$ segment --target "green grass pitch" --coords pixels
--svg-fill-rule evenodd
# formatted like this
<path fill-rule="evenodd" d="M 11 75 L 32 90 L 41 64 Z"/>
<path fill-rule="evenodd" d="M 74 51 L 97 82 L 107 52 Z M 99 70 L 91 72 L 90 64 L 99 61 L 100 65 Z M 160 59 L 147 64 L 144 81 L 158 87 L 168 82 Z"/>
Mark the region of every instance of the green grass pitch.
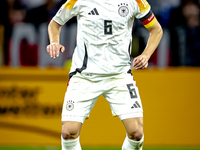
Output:
<path fill-rule="evenodd" d="M 59 147 L 0 147 L 0 150 L 61 150 L 61 148 Z M 143 148 L 143 150 L 200 150 L 200 148 Z M 105 148 L 101 147 L 103 148 L 84 148 L 81 150 L 121 150 L 121 148 Z"/>

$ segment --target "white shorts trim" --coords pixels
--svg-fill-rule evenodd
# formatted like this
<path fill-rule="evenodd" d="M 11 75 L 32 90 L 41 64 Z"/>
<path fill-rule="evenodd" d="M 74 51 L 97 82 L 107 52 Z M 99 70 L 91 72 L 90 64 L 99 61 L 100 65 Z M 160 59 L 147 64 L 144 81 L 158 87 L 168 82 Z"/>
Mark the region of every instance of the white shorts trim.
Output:
<path fill-rule="evenodd" d="M 121 120 L 133 118 L 143 117 L 143 112 L 134 112 L 136 113 L 123 114 L 118 116 L 120 119 Z"/>
<path fill-rule="evenodd" d="M 72 116 L 62 115 L 62 117 L 61 121 L 67 121 L 80 122 L 83 124 L 84 121 L 86 117 Z"/>

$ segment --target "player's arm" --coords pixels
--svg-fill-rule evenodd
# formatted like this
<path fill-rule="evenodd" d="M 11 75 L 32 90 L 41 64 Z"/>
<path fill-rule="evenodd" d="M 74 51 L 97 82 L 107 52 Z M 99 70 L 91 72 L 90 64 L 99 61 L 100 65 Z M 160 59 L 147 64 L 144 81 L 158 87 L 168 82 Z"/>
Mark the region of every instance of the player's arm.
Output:
<path fill-rule="evenodd" d="M 59 57 L 59 51 L 64 52 L 65 49 L 64 46 L 60 45 L 59 42 L 60 33 L 62 25 L 63 25 L 70 19 L 74 16 L 77 16 L 79 13 L 79 1 L 75 0 L 67 0 L 58 11 L 49 24 L 48 28 L 48 32 L 50 41 L 50 43 L 47 47 L 47 51 L 51 57 L 51 58 L 56 59 L 56 57 Z"/>
<path fill-rule="evenodd" d="M 152 26 L 148 28 L 147 28 L 150 34 L 147 44 L 146 48 L 145 49 L 142 54 L 135 58 L 134 57 L 133 63 L 133 67 L 137 69 L 144 69 L 148 67 L 148 61 L 153 53 L 157 47 L 160 41 L 163 34 L 163 31 L 159 23 L 159 22 L 155 21 L 157 22 Z"/>
<path fill-rule="evenodd" d="M 56 57 L 59 57 L 59 53 L 60 51 L 62 52 L 66 51 L 65 50 L 64 46 L 60 45 L 59 42 L 60 33 L 62 25 L 59 24 L 53 20 L 50 21 L 52 22 L 50 22 L 48 27 L 48 31 L 50 42 L 50 43 L 47 47 L 47 51 L 49 54 L 51 58 L 56 59 Z"/>

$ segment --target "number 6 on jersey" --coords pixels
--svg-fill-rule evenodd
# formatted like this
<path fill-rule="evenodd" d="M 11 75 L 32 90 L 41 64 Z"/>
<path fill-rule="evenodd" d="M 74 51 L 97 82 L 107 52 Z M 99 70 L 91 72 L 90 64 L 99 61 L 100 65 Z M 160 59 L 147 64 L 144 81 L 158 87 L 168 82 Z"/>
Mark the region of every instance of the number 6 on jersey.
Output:
<path fill-rule="evenodd" d="M 104 20 L 104 34 L 107 35 L 111 35 L 112 33 L 112 20 Z"/>

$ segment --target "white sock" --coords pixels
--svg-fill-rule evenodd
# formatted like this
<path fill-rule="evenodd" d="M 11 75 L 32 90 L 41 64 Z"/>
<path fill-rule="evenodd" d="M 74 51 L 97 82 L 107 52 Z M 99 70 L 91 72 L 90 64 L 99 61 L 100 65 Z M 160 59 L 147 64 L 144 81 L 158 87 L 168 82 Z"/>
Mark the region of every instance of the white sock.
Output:
<path fill-rule="evenodd" d="M 123 150 L 142 150 L 143 143 L 144 139 L 144 134 L 142 138 L 140 141 L 135 141 L 128 138 L 128 136 L 126 136 L 126 137 L 123 144 L 122 149 Z"/>
<path fill-rule="evenodd" d="M 75 139 L 69 140 L 67 140 L 63 139 L 62 135 L 61 138 L 62 150 L 82 150 L 81 147 L 79 140 L 79 137 Z"/>

